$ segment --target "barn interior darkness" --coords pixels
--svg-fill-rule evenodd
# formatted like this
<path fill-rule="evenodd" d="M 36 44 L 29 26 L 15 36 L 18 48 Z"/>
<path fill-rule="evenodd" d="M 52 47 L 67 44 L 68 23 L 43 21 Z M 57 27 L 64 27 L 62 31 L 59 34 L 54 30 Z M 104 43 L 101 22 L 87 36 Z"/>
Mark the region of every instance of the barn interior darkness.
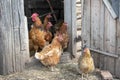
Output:
<path fill-rule="evenodd" d="M 30 25 L 32 24 L 32 20 L 29 18 L 34 12 L 38 13 L 40 16 L 50 12 L 52 12 L 48 2 L 46 1 L 48 0 L 24 0 L 25 17 L 26 15 L 28 22 L 28 30 L 30 30 Z M 49 0 L 52 8 L 53 8 L 54 11 L 57 19 L 57 21 L 62 20 L 64 20 L 64 8 L 63 10 L 64 6 L 63 0 Z M 56 22 L 54 18 L 55 17 L 52 17 L 51 20 L 52 24 L 55 24 Z M 43 20 L 45 16 L 41 17 L 41 18 L 42 22 Z M 53 14 L 51 15 L 53 16 Z"/>

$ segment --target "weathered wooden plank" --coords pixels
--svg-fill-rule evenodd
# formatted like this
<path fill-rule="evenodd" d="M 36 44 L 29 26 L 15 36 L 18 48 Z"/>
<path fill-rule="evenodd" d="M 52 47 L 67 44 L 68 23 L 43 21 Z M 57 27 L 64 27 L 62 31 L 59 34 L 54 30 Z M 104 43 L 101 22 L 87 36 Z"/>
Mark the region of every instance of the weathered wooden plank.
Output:
<path fill-rule="evenodd" d="M 20 51 L 26 52 L 25 51 L 27 52 L 23 54 L 25 54 L 23 57 L 25 56 L 26 58 L 25 59 L 25 63 L 29 58 L 29 42 L 28 38 L 29 40 L 28 35 L 28 31 L 27 26 L 28 28 L 27 23 L 27 19 L 24 15 L 24 19 L 23 23 L 24 21 L 23 25 L 20 29 L 20 43 L 21 47 L 20 45 Z"/>
<path fill-rule="evenodd" d="M 28 49 L 28 43 L 29 45 L 28 41 L 29 43 L 28 38 L 28 29 L 27 22 L 27 18 L 24 16 L 23 24 L 20 28 L 20 39 L 21 49 L 22 51 Z M 27 46 L 27 47 L 26 48 L 26 46 Z"/>
<path fill-rule="evenodd" d="M 101 54 L 105 56 L 107 56 L 118 59 L 120 57 L 116 54 L 113 54 L 105 52 L 98 50 L 90 48 L 91 51 Z M 99 63 L 98 61 L 97 63 Z"/>
<path fill-rule="evenodd" d="M 0 69 L 0 74 L 7 74 L 18 71 L 21 71 L 21 68 L 23 68 L 23 65 L 20 65 L 20 59 L 22 59 L 23 58 L 20 53 L 20 46 L 21 48 L 20 42 L 21 38 L 20 40 L 20 28 L 22 25 L 22 23 L 24 28 L 24 5 L 23 0 L 0 0 L 0 27 L 1 25 L 0 30 L 0 43 L 3 45 L 0 45 L 0 56 L 1 54 L 0 60 L 1 58 L 0 62 L 0 66 L 1 70 Z M 21 62 L 24 64 L 25 66 L 25 62 Z M 25 55 L 27 52 L 25 49 L 26 52 Z"/>
<path fill-rule="evenodd" d="M 70 37 L 68 46 L 68 50 L 72 55 L 72 18 L 71 5 L 71 0 L 65 0 L 64 3 L 64 19 L 66 23 L 67 21 L 68 25 L 68 29 L 69 37 Z M 68 16 L 68 14 L 69 14 L 69 15 Z"/>
<path fill-rule="evenodd" d="M 19 22 L 20 17 L 19 8 L 18 9 L 19 1 L 15 0 L 11 0 L 11 3 L 16 5 L 12 5 L 13 11 L 12 9 L 13 15 L 12 13 L 13 17 L 13 22 L 14 24 L 13 23 L 14 28 L 19 28 L 20 23 L 19 25 L 20 20 Z"/>
<path fill-rule="evenodd" d="M 20 51 L 20 37 L 17 35 L 21 35 L 19 34 L 20 32 L 19 31 L 21 30 L 18 29 L 14 29 L 14 48 L 15 46 L 14 51 L 15 55 L 14 53 L 15 63 L 15 71 L 20 71 L 20 66 L 21 68 L 20 61 L 20 56 L 21 58 Z"/>
<path fill-rule="evenodd" d="M 10 53 L 13 53 L 13 42 L 12 37 L 13 39 L 12 35 L 13 35 L 12 29 L 11 25 L 12 27 L 12 13 L 11 0 L 5 0 L 7 1 L 1 0 L 0 2 L 1 8 L 0 6 L 0 11 L 1 15 L 0 13 L 1 16 L 0 20 L 1 24 L 0 22 L 1 26 L 1 31 L 2 29 L 1 33 L 1 37 L 0 41 L 2 42 L 1 45 L 2 43 L 1 47 L 2 49 L 1 50 L 1 55 L 2 53 L 1 57 L 3 58 L 0 58 L 2 62 L 0 64 L 2 68 L 2 71 L 1 69 L 0 74 L 7 74 L 13 71 L 12 54 Z M 9 14 L 6 14 L 7 13 L 9 12 Z M 4 15 L 5 13 L 6 15 Z"/>
<path fill-rule="evenodd" d="M 11 1 L 12 4 L 16 4 L 17 5 L 12 5 L 12 9 L 13 15 L 12 13 L 13 17 L 13 22 L 14 36 L 14 56 L 13 54 L 14 58 L 13 56 L 14 60 L 14 68 L 15 72 L 20 71 L 22 71 L 19 69 L 23 66 L 21 65 L 20 64 L 20 60 L 21 56 L 20 51 L 21 44 L 20 43 L 21 39 L 20 38 L 20 28 L 22 27 L 23 23 L 23 18 L 24 20 L 23 15 L 23 10 L 25 9 L 22 8 L 23 6 L 22 7 L 23 3 L 22 4 L 23 0 L 20 1 L 14 0 Z"/>
<path fill-rule="evenodd" d="M 120 57 L 120 23 L 119 23 L 119 19 L 117 19 L 117 29 L 116 30 L 117 30 L 117 45 L 116 46 L 117 46 L 117 55 L 119 55 L 119 57 Z M 115 65 L 115 75 L 120 78 L 120 68 L 119 67 L 120 67 L 120 58 L 117 59 L 115 60 L 116 61 L 116 65 Z"/>
<path fill-rule="evenodd" d="M 81 33 L 82 41 L 82 45 L 86 43 L 88 47 L 89 46 L 90 48 L 90 29 L 91 31 L 90 26 L 90 18 L 91 20 L 90 13 L 90 9 L 91 11 L 90 7 L 91 9 L 90 2 L 92 0 L 82 0 L 82 35 Z"/>
<path fill-rule="evenodd" d="M 100 20 L 99 18 L 101 17 L 99 17 L 100 13 L 100 1 L 98 0 L 91 0 L 91 48 L 96 49 L 100 49 L 99 36 L 99 29 L 100 31 L 99 27 L 100 23 L 99 24 Z M 96 53 L 94 53 L 93 56 L 96 68 L 97 66 L 98 68 L 99 62 L 98 64 L 99 60 L 99 55 Z"/>
<path fill-rule="evenodd" d="M 105 51 L 108 52 L 109 52 L 113 54 L 117 51 L 115 51 L 116 43 L 116 22 L 111 16 L 108 10 L 108 9 L 105 8 L 105 42 L 104 47 L 105 45 Z M 115 70 L 113 69 L 115 69 L 114 65 L 115 66 L 114 58 L 108 57 L 106 55 L 105 59 L 105 63 L 104 61 L 105 67 L 104 65 L 105 69 L 109 70 L 113 75 Z"/>
<path fill-rule="evenodd" d="M 75 0 L 71 0 L 71 6 L 72 12 L 71 10 L 72 14 L 72 17 L 71 15 L 72 19 L 71 18 L 72 22 L 71 20 L 72 24 L 72 53 L 75 57 L 76 55 L 77 50 L 76 47 L 76 40 L 75 40 L 77 36 L 77 32 L 76 19 L 76 1 Z"/>
<path fill-rule="evenodd" d="M 99 38 L 100 46 L 99 44 L 100 47 L 100 51 L 104 51 L 104 35 L 105 31 L 104 33 L 105 24 L 104 26 L 105 18 L 105 7 L 102 0 L 100 0 L 100 18 L 99 16 L 100 20 L 100 24 L 99 29 L 100 29 L 99 34 L 100 37 Z M 99 68 L 102 69 L 104 68 L 104 59 L 105 55 L 100 55 L 99 58 L 100 56 Z"/>

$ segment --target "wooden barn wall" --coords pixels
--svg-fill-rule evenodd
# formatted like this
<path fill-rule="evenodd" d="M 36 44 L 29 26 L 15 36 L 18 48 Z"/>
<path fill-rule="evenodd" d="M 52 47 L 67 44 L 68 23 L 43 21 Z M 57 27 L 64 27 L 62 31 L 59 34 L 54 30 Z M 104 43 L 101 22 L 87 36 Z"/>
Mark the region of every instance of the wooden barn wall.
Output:
<path fill-rule="evenodd" d="M 101 51 L 109 53 L 109 54 L 120 55 L 120 24 L 119 19 L 113 19 L 110 13 L 106 7 L 103 2 L 103 0 L 82 0 L 82 6 L 83 4 L 82 11 L 82 44 L 88 44 L 86 45 L 92 49 L 95 49 Z M 120 63 L 120 59 L 118 58 L 112 57 L 105 55 L 93 52 L 92 53 L 95 63 L 96 67 L 100 68 L 101 69 L 109 70 L 112 74 L 118 76 L 116 77 L 120 77 L 120 68 L 119 70 Z"/>
<path fill-rule="evenodd" d="M 25 63 L 29 56 L 28 45 L 28 35 L 27 24 L 27 20 L 24 15 L 24 1 L 22 0 L 0 0 L 0 74 L 8 74 L 13 72 L 22 71 L 24 69 Z"/>

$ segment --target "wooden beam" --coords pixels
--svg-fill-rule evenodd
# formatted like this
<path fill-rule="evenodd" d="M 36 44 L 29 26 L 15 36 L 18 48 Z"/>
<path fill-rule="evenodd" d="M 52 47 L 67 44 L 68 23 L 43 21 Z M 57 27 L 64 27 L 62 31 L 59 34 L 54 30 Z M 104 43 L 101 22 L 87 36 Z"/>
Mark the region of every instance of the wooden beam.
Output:
<path fill-rule="evenodd" d="M 112 57 L 117 58 L 120 56 L 114 54 L 101 51 L 94 49 L 90 48 L 91 51 L 96 52 L 100 54 L 101 54 Z"/>
<path fill-rule="evenodd" d="M 70 35 L 69 38 L 70 38 L 69 41 L 68 47 L 67 51 L 71 53 L 72 56 L 72 21 L 71 17 L 72 19 L 72 15 L 71 11 L 72 13 L 71 8 L 71 0 L 64 0 L 64 21 L 68 23 L 68 34 Z"/>
<path fill-rule="evenodd" d="M 114 20 L 115 19 L 118 17 L 114 10 L 113 9 L 109 1 L 110 0 L 103 0 L 104 3 L 108 9 L 110 13 Z"/>

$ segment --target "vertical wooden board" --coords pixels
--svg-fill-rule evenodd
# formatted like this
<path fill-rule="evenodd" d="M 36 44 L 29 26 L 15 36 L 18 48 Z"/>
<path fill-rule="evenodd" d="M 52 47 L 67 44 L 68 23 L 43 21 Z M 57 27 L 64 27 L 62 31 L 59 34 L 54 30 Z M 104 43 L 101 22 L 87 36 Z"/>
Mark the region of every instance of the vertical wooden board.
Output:
<path fill-rule="evenodd" d="M 12 5 L 12 10 L 13 22 L 13 27 L 15 28 L 19 28 L 19 24 L 20 20 L 19 22 L 20 18 L 20 14 L 18 10 L 19 1 L 17 0 L 11 0 L 11 3 L 15 5 Z"/>
<path fill-rule="evenodd" d="M 71 3 L 72 5 L 71 1 L 73 0 L 64 0 L 64 21 L 68 23 L 68 33 L 70 38 L 69 41 L 68 47 L 68 51 L 72 54 L 72 14 Z"/>
<path fill-rule="evenodd" d="M 21 55 L 20 62 L 20 66 L 21 64 L 20 71 L 23 71 L 25 67 L 25 63 L 29 61 L 28 60 L 26 53 L 30 51 L 28 50 L 24 50 L 26 51 L 20 51 L 20 57 Z M 27 59 L 26 60 L 26 58 L 27 58 Z"/>
<path fill-rule="evenodd" d="M 24 18 L 24 11 L 23 0 L 17 1 L 19 0 L 0 0 L 0 27 L 1 25 L 0 30 L 0 43 L 3 45 L 0 45 L 0 48 L 1 52 L 0 50 L 1 54 L 0 52 L 1 57 L 0 59 L 3 59 L 1 60 L 0 61 L 0 65 L 1 65 L 0 67 L 2 70 L 1 69 L 0 74 L 8 74 L 12 72 L 20 71 L 20 67 L 22 67 L 22 65 L 20 65 L 20 59 L 22 59 L 20 53 L 20 28 L 24 22 L 23 20 Z M 14 31 L 13 29 L 14 27 Z M 25 51 L 27 51 L 26 49 Z"/>
<path fill-rule="evenodd" d="M 99 40 L 100 46 L 99 44 L 100 48 L 100 51 L 104 51 L 104 32 L 105 24 L 104 26 L 105 19 L 104 21 L 105 17 L 105 7 L 102 0 L 100 0 L 100 15 L 99 20 L 100 18 L 100 22 L 99 26 L 100 24 L 99 29 L 99 33 L 100 37 L 99 35 Z M 100 54 L 99 58 L 100 56 L 99 67 L 101 69 L 105 68 L 104 67 L 104 58 L 105 56 L 101 54 Z"/>
<path fill-rule="evenodd" d="M 15 0 L 12 0 L 11 3 L 11 4 L 15 4 L 16 5 L 12 5 L 12 15 L 13 21 L 12 19 L 13 27 L 13 33 L 14 31 L 13 38 L 14 43 L 13 41 L 14 45 L 14 50 L 13 48 L 14 52 L 12 56 L 13 56 L 13 61 L 14 65 L 13 65 L 15 73 L 16 71 L 20 71 L 20 64 L 19 66 L 20 62 L 20 39 L 19 28 L 21 23 L 20 20 L 20 16 L 22 15 L 20 15 L 18 6 L 19 4 L 19 1 Z M 19 6 L 19 7 L 20 7 L 21 6 Z"/>
<path fill-rule="evenodd" d="M 20 71 L 20 66 L 21 68 L 20 61 L 20 56 L 21 58 L 20 49 L 20 38 L 19 34 L 20 36 L 19 32 L 20 34 L 19 29 L 14 29 L 14 48 L 15 46 L 14 51 L 15 55 L 14 53 L 15 58 L 14 56 L 15 60 L 15 69 L 16 71 Z"/>
<path fill-rule="evenodd" d="M 75 57 L 76 55 L 76 51 L 77 53 L 76 46 L 76 40 L 75 40 L 77 36 L 77 32 L 76 19 L 76 1 L 75 0 L 71 0 L 71 6 L 72 12 L 71 10 L 72 14 L 71 18 L 72 16 L 72 22 L 71 20 L 72 24 L 72 53 Z"/>
<path fill-rule="evenodd" d="M 22 55 L 21 57 L 21 52 L 19 51 L 24 50 L 26 51 L 27 49 L 24 48 L 28 48 L 27 45 L 24 45 L 26 42 L 26 44 L 29 42 L 25 39 L 28 38 L 28 35 L 24 32 L 27 31 L 25 24 L 24 17 L 24 7 L 23 3 L 24 5 L 23 0 L 18 1 L 14 0 L 12 2 L 12 4 L 16 4 L 15 3 L 18 5 L 14 5 L 12 6 L 13 8 L 12 12 L 13 10 L 13 20 L 14 34 L 14 54 L 15 58 L 14 56 L 15 67 L 14 65 L 15 71 L 21 71 L 21 70 L 23 66 L 22 64 L 21 66 L 21 61 L 23 57 Z M 23 63 L 25 64 L 24 60 Z M 27 54 L 26 55 L 27 57 Z"/>
<path fill-rule="evenodd" d="M 82 34 L 81 33 L 82 41 L 82 45 L 85 44 L 89 47 L 90 47 L 90 29 L 91 31 L 90 26 L 90 24 L 91 20 L 90 22 L 91 15 L 90 17 L 91 12 L 90 14 L 91 6 L 90 4 L 91 0 L 82 0 L 82 32 L 81 30 Z"/>
<path fill-rule="evenodd" d="M 105 42 L 104 47 L 105 45 L 105 51 L 111 53 L 111 54 L 115 54 L 116 50 L 115 52 L 116 42 L 116 22 L 111 16 L 108 10 L 105 8 Z M 114 65 L 115 66 L 114 58 L 112 57 L 110 57 L 106 56 L 105 59 L 105 63 L 104 61 L 105 67 L 104 65 L 105 69 L 109 70 L 113 75 L 115 70 L 113 69 L 115 69 Z"/>
<path fill-rule="evenodd" d="M 100 28 L 99 30 L 100 26 L 99 28 L 100 24 L 100 1 L 98 0 L 91 0 L 91 48 L 96 49 L 100 49 L 99 36 L 100 38 L 99 34 L 100 30 L 99 32 Z M 96 68 L 97 66 L 98 68 L 99 62 L 99 54 L 95 53 L 94 52 L 93 56 Z"/>
<path fill-rule="evenodd" d="M 117 55 L 119 55 L 120 57 L 120 26 L 119 19 L 117 19 L 117 30 L 116 28 L 117 32 Z M 120 65 L 120 58 L 119 58 L 117 59 L 116 60 L 115 73 L 116 76 L 120 78 L 120 67 L 119 69 Z"/>
<path fill-rule="evenodd" d="M 3 31 L 3 27 L 2 29 L 3 26 L 2 23 L 1 24 L 2 21 L 0 19 L 0 26 L 2 27 L 1 27 L 0 28 L 0 45 L 3 45 L 1 46 L 0 47 L 0 74 L 3 74 L 4 70 L 4 66 L 3 68 L 4 64 L 3 66 L 4 61 L 3 58 L 4 60 L 3 53 L 6 53 L 3 51 L 5 51 L 4 38 Z"/>
<path fill-rule="evenodd" d="M 1 6 L 2 10 L 1 8 L 1 13 L 2 17 L 1 15 L 1 21 L 0 21 L 2 25 L 1 26 L 3 32 L 1 34 L 4 38 L 3 37 L 4 40 L 2 44 L 5 44 L 1 46 L 6 49 L 2 49 L 2 53 L 1 53 L 3 56 L 3 60 L 0 61 L 3 61 L 3 64 L 0 64 L 1 65 L 3 66 L 3 73 L 1 74 L 8 74 L 12 72 L 13 70 L 13 65 L 12 67 L 13 63 L 12 60 L 13 46 L 13 42 L 12 37 L 13 39 L 12 34 L 13 36 L 12 32 L 13 34 L 12 30 L 13 26 L 12 28 L 12 11 L 11 4 L 11 0 L 5 0 L 7 1 L 1 0 L 0 4 L 1 2 Z M 10 12 L 9 13 L 9 14 L 6 13 Z M 1 57 L 0 59 L 2 59 Z M 5 14 L 7 15 L 4 15 Z M 4 46 L 6 47 L 3 47 Z"/>
<path fill-rule="evenodd" d="M 24 64 L 26 61 L 28 61 L 29 58 L 29 40 L 28 40 L 28 29 L 27 29 L 28 26 L 27 26 L 27 18 L 24 16 L 24 23 L 23 23 L 23 26 L 20 28 L 20 44 L 21 46 L 20 46 L 20 51 L 26 52 L 26 53 L 23 53 L 23 55 L 25 55 L 20 58 L 24 58 L 24 56 L 26 57 L 25 60 L 22 61 Z M 22 53 L 21 53 L 22 54 Z M 22 60 L 22 59 L 21 60 Z"/>

